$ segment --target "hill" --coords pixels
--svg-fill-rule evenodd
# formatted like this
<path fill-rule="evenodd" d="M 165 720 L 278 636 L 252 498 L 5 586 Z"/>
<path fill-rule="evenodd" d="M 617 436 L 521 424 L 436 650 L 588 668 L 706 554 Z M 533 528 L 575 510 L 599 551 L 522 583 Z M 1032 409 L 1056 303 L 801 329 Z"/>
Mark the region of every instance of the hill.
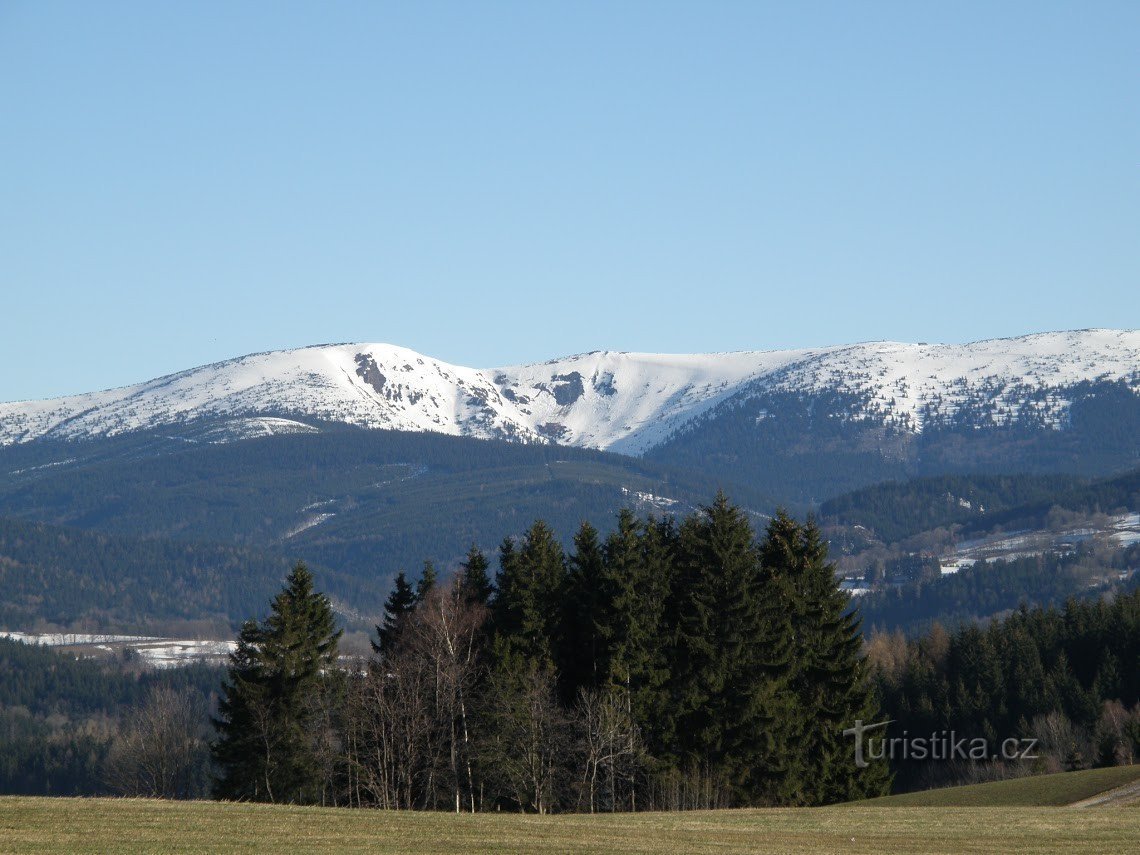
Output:
<path fill-rule="evenodd" d="M 39 523 L 0 518 L 0 586 L 5 591 L 0 607 L 0 628 L 20 629 L 45 624 L 71 629 L 85 627 L 124 632 L 154 633 L 167 626 L 226 636 L 245 618 L 260 614 L 297 557 L 243 546 L 93 532 Z M 321 566 L 312 569 L 338 603 L 353 602 L 355 611 L 379 613 L 383 591 Z"/>
<path fill-rule="evenodd" d="M 223 443 L 183 442 L 175 446 L 161 433 L 136 435 L 91 443 L 60 443 L 35 449 L 20 446 L 0 451 L 0 516 L 122 535 L 226 544 L 297 557 L 335 570 L 383 594 L 397 569 L 417 570 L 424 559 L 451 566 L 474 543 L 493 552 L 505 536 L 520 533 L 539 516 L 569 538 L 585 518 L 607 531 L 620 507 L 682 514 L 710 500 L 720 486 L 758 514 L 776 504 L 752 487 L 615 454 L 541 444 L 529 445 L 439 435 L 340 427 L 311 434 L 282 435 Z M 335 593 L 347 595 L 350 589 L 331 586 Z"/>
<path fill-rule="evenodd" d="M 932 529 L 955 526 L 983 527 L 1004 512 L 1036 502 L 1055 502 L 1074 489 L 1088 485 L 1089 479 L 1063 474 L 1026 474 L 1020 475 L 962 474 L 923 477 L 900 481 L 894 480 L 846 493 L 823 502 L 819 509 L 822 518 L 831 524 L 861 526 L 886 543 L 893 543 Z"/>
<path fill-rule="evenodd" d="M 1140 468 L 1117 475 L 1096 479 L 1060 474 L 995 475 L 991 474 L 948 475 L 887 482 L 858 490 L 829 499 L 820 505 L 820 514 L 828 523 L 864 527 L 886 543 L 892 543 L 935 528 L 960 526 L 963 536 L 976 536 L 1000 527 L 1006 529 L 1040 529 L 1048 527 L 1050 511 L 1057 508 L 1079 514 L 1106 513 L 1140 509 Z"/>
<path fill-rule="evenodd" d="M 1071 805 L 1124 786 L 1140 782 L 1140 766 L 1117 766 L 1104 768 L 1026 777 L 971 785 L 920 791 L 868 800 L 860 804 L 877 807 L 1039 807 Z M 1140 789 L 1132 795 L 1140 802 Z"/>

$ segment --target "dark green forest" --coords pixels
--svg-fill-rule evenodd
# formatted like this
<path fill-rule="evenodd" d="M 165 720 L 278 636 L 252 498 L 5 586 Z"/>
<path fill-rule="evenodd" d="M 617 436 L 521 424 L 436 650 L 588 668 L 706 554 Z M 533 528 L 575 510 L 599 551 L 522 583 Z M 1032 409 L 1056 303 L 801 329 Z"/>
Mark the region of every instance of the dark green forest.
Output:
<path fill-rule="evenodd" d="M 962 624 L 984 619 L 1024 606 L 1044 606 L 1059 605 L 1075 594 L 1086 598 L 1114 592 L 1128 592 L 1140 585 L 1140 548 L 1140 544 L 1106 553 L 1083 545 L 1069 554 L 1047 554 L 1003 560 L 980 561 L 951 575 L 887 588 L 861 597 L 860 605 L 866 629 L 895 630 L 911 635 L 927 630 L 936 622 L 952 628 Z"/>
<path fill-rule="evenodd" d="M 1098 480 L 1066 475 L 952 475 L 887 482 L 839 496 L 822 503 L 819 510 L 822 519 L 830 524 L 861 525 L 870 529 L 884 542 L 893 543 L 932 529 L 960 526 L 961 536 L 974 536 L 1000 527 L 1007 530 L 1048 528 L 1049 511 L 1058 508 L 1076 513 L 1110 513 L 1120 510 L 1140 508 L 1140 469 Z"/>
<path fill-rule="evenodd" d="M 234 545 L 294 556 L 366 582 L 378 581 L 382 597 L 397 570 L 418 567 L 426 557 L 443 566 L 455 565 L 472 541 L 492 550 L 504 532 L 520 532 L 540 515 L 568 537 L 583 518 L 605 531 L 619 508 L 638 504 L 638 492 L 664 497 L 670 509 L 684 514 L 724 486 L 749 508 L 768 511 L 776 503 L 752 486 L 615 454 L 547 445 L 530 445 L 415 433 L 359 430 L 340 426 L 318 434 L 268 437 L 220 444 L 173 441 L 164 435 L 137 435 L 98 441 L 0 449 L 0 516 L 122 535 Z"/>
<path fill-rule="evenodd" d="M 1134 761 L 1140 741 L 1140 591 L 1037 608 L 1001 599 L 1008 588 L 1060 597 L 1070 557 L 996 562 L 936 583 L 941 602 L 929 614 L 1006 609 L 1008 617 L 947 630 L 937 621 L 913 638 L 872 628 L 882 606 L 864 597 L 857 608 L 839 588 L 819 527 L 779 514 L 760 531 L 724 497 L 678 521 L 621 512 L 606 535 L 583 523 L 567 547 L 545 521 L 502 541 L 495 563 L 471 546 L 455 577 L 427 565 L 414 578 L 401 573 L 386 603 L 370 660 L 338 659 L 339 631 L 328 600 L 307 570 L 296 567 L 271 601 L 267 617 L 244 623 L 228 674 L 202 666 L 153 673 L 125 661 L 88 661 L 10 641 L 0 642 L 0 792 L 203 796 L 409 809 L 595 811 L 830 803 L 900 789 Z M 949 729 L 991 740 L 1032 738 L 1041 750 L 1026 762 L 878 763 L 863 771 L 854 768 L 845 726 L 890 718 L 893 732 Z M 895 605 L 920 622 L 927 604 L 920 597 Z"/>
<path fill-rule="evenodd" d="M 739 499 L 754 524 L 762 526 L 776 504 L 763 490 L 722 480 L 714 460 L 699 473 L 623 456 L 547 445 L 521 445 L 451 437 L 326 426 L 321 434 L 272 437 L 221 444 L 204 442 L 211 425 L 187 424 L 178 431 L 109 438 L 98 442 L 42 443 L 0 449 L 0 515 L 0 575 L 10 594 L 0 606 L 0 623 L 23 630 L 39 623 L 76 627 L 146 629 L 188 619 L 235 627 L 265 601 L 295 559 L 305 559 L 352 629 L 360 630 L 376 615 L 397 571 L 415 569 L 427 558 L 444 570 L 454 569 L 472 542 L 490 552 L 504 533 L 520 534 L 536 516 L 548 520 L 566 549 L 578 524 L 586 519 L 604 535 L 611 532 L 618 507 L 684 516 L 722 486 Z M 950 475 L 877 485 L 831 499 L 820 505 L 820 521 L 841 556 L 881 543 L 897 553 L 883 559 L 888 570 L 924 550 L 899 540 L 934 530 L 965 538 L 994 528 L 1045 527 L 1056 507 L 1082 512 L 1140 506 L 1139 473 L 1097 480 L 1067 474 Z M 874 622 L 908 623 L 939 617 L 950 622 L 1018 605 L 1013 575 L 1003 570 L 993 578 L 1010 583 L 969 603 L 959 581 L 941 589 L 907 582 L 894 605 L 924 599 L 916 619 L 876 599 Z M 1023 590 L 1028 602 L 1052 602 L 1082 590 L 1078 576 L 1055 573 Z M 946 615 L 933 614 L 925 606 L 948 601 Z M 807 504 L 790 508 L 803 515 Z"/>
<path fill-rule="evenodd" d="M 890 732 L 920 734 L 953 729 L 959 734 L 986 738 L 992 746 L 1007 738 L 1035 739 L 1038 758 L 1034 763 L 987 763 L 961 764 L 900 762 L 893 765 L 897 789 L 1038 772 L 1048 772 L 1136 762 L 1140 748 L 1140 591 L 1105 600 L 1070 600 L 1060 608 L 1019 608 L 1004 619 L 984 625 L 968 624 L 951 633 L 938 624 L 923 636 L 907 641 L 901 633 L 873 635 L 868 648 L 883 713 L 894 721 Z"/>
<path fill-rule="evenodd" d="M 858 769 L 842 729 L 846 722 L 877 715 L 866 672 L 859 623 L 838 585 L 818 528 L 778 514 L 758 541 L 747 516 L 720 495 L 712 505 L 677 522 L 622 513 L 608 537 L 583 523 L 567 552 L 549 525 L 536 521 L 521 539 L 504 539 L 493 584 L 482 552 L 471 549 L 461 575 L 447 582 L 427 567 L 416 585 L 399 578 L 377 633 L 376 660 L 356 672 L 325 675 L 338 639 L 325 597 L 313 591 L 308 571 L 296 569 L 265 620 L 244 625 L 220 705 L 217 794 L 225 798 L 452 810 L 594 811 L 830 803 L 885 792 L 889 782 L 884 764 Z"/>
<path fill-rule="evenodd" d="M 12 794 L 59 795 L 137 794 L 131 786 L 117 786 L 114 771 L 137 711 L 145 709 L 150 701 L 164 692 L 191 698 L 199 712 L 183 735 L 198 746 L 187 759 L 184 787 L 163 793 L 182 797 L 203 796 L 208 793 L 208 757 L 205 751 L 207 732 L 205 715 L 221 679 L 220 669 L 197 665 L 165 671 L 143 670 L 122 663 L 82 660 L 45 648 L 0 638 L 0 792 Z"/>
<path fill-rule="evenodd" d="M 0 587 L 5 592 L 0 604 L 0 626 L 27 630 L 44 623 L 71 629 L 155 633 L 175 625 L 195 624 L 204 632 L 226 632 L 244 616 L 257 613 L 279 585 L 293 561 L 287 557 L 247 547 L 100 533 L 0 518 Z M 358 609 L 375 613 L 382 605 L 381 580 L 369 585 L 324 568 L 316 568 L 322 585 L 342 601 L 352 602 Z"/>

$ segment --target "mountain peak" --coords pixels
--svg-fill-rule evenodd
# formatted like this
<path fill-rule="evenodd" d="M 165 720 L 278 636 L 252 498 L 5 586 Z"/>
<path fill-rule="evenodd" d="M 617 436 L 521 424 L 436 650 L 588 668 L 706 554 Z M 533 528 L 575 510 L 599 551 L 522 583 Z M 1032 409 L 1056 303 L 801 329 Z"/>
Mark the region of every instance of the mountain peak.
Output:
<path fill-rule="evenodd" d="M 921 430 L 926 420 L 952 414 L 981 396 L 999 419 L 1016 420 L 1027 406 L 1048 409 L 1062 421 L 1067 401 L 1065 390 L 1085 381 L 1123 381 L 1136 390 L 1140 385 L 1140 331 L 1095 329 L 1046 333 L 960 344 L 918 344 L 888 341 L 805 349 L 696 354 L 671 354 L 594 351 L 532 364 L 485 369 L 456 366 L 391 343 L 342 343 L 252 354 L 121 388 L 51 400 L 0 404 L 0 445 L 50 438 L 82 438 L 176 425 L 204 417 L 232 422 L 228 437 L 313 429 L 310 422 L 338 422 L 365 427 L 566 444 L 641 454 L 689 423 L 723 405 L 772 390 L 808 394 L 840 390 L 871 403 L 867 412 L 910 430 Z"/>

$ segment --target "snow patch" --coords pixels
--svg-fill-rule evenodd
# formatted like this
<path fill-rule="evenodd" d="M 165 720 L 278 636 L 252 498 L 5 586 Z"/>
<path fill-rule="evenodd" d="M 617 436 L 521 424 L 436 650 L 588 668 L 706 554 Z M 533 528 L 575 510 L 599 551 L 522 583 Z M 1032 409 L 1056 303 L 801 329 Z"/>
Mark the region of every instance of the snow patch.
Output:
<path fill-rule="evenodd" d="M 80 651 L 86 648 L 104 655 L 115 655 L 129 650 L 146 664 L 156 668 L 178 667 L 198 662 L 219 662 L 236 649 L 236 642 L 227 640 L 175 639 L 150 636 L 74 633 L 33 633 L 14 631 L 0 631 L 0 638 L 5 638 L 29 644 L 57 647 L 75 648 Z"/>
<path fill-rule="evenodd" d="M 453 365 L 389 344 L 340 344 L 250 355 L 122 388 L 52 400 L 0 403 L 0 446 L 47 437 L 68 439 L 110 435 L 179 424 L 206 417 L 225 420 L 210 441 L 317 430 L 306 419 L 385 429 L 564 444 L 640 455 L 726 400 L 775 392 L 844 392 L 865 403 L 852 419 L 874 419 L 912 431 L 967 411 L 996 425 L 1028 417 L 1060 429 L 1068 417 L 1068 389 L 1086 380 L 1122 381 L 1140 390 L 1140 331 L 1084 330 L 953 345 L 882 342 L 799 350 L 677 355 L 601 351 L 541 363 L 483 370 Z M 765 410 L 756 419 L 772 418 Z"/>

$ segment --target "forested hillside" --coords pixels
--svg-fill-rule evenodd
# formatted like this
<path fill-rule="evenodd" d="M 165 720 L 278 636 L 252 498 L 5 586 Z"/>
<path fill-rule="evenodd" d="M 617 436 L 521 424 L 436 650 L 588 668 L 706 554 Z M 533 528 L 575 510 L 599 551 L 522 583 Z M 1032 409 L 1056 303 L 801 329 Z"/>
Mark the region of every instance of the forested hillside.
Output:
<path fill-rule="evenodd" d="M 1049 554 L 981 562 L 964 567 L 954 574 L 892 586 L 862 596 L 859 601 L 866 629 L 897 631 L 910 635 L 929 629 L 936 622 L 952 627 L 986 619 L 1025 606 L 1059 606 L 1071 597 L 1094 598 L 1107 594 L 1132 591 L 1140 585 L 1140 544 L 1128 548 L 1104 552 L 1093 549 L 1079 549 L 1067 554 Z"/>
<path fill-rule="evenodd" d="M 205 795 L 208 783 L 205 752 L 206 714 L 221 677 L 219 670 L 198 665 L 164 672 L 137 671 L 121 663 L 99 663 L 0 638 L 0 786 L 2 793 L 57 795 L 90 795 L 129 791 L 115 788 L 112 771 L 116 755 L 123 747 L 134 717 L 163 689 L 189 698 L 198 710 L 190 732 L 179 735 L 184 741 L 188 736 L 197 742 L 197 749 L 190 756 L 193 766 L 193 784 L 183 795 Z"/>
<path fill-rule="evenodd" d="M 885 715 L 894 721 L 887 736 L 954 730 L 960 736 L 985 738 L 994 746 L 1007 737 L 1037 739 L 1033 751 L 1039 758 L 1032 764 L 981 762 L 898 762 L 892 766 L 901 787 L 1047 771 L 1133 763 L 1140 755 L 1140 591 L 1105 601 L 1068 601 L 1063 608 L 1021 608 L 1003 620 L 985 626 L 967 625 L 950 634 L 939 625 L 919 638 L 906 642 L 901 634 L 873 636 L 868 647 Z"/>
<path fill-rule="evenodd" d="M 261 609 L 290 567 L 290 557 L 248 547 L 100 533 L 0 518 L 0 585 L 5 593 L 0 604 L 0 628 L 27 629 L 44 624 L 72 630 L 88 629 L 161 634 L 170 626 L 191 624 L 208 633 L 224 633 Z M 384 592 L 381 583 L 368 584 L 324 568 L 315 569 L 319 579 L 341 604 L 351 603 L 354 610 L 371 614 L 380 608 Z"/>
<path fill-rule="evenodd" d="M 1068 475 L 996 475 L 980 474 L 930 477 L 888 482 L 835 497 L 822 503 L 819 512 L 826 523 L 864 526 L 888 544 L 932 529 L 959 526 L 963 535 L 977 534 L 997 527 L 1034 529 L 1048 527 L 1048 514 L 1054 508 L 1080 513 L 1106 513 L 1140 509 L 1140 473 L 1139 469 L 1107 478 L 1091 479 Z"/>
<path fill-rule="evenodd" d="M 454 565 L 472 543 L 492 549 L 505 532 L 519 533 L 540 515 L 563 532 L 572 532 L 584 518 L 605 529 L 619 507 L 685 513 L 723 485 L 751 509 L 768 513 L 776 503 L 753 488 L 622 456 L 547 445 L 523 445 L 435 435 L 341 428 L 318 434 L 267 437 L 223 444 L 185 443 L 173 450 L 168 437 L 154 436 L 146 443 L 138 435 L 94 444 L 59 444 L 49 456 L 19 447 L 0 451 L 8 475 L 0 477 L 0 515 L 113 533 L 234 544 L 298 556 L 385 590 L 397 570 L 415 568 L 428 558 L 443 566 Z"/>
<path fill-rule="evenodd" d="M 1003 511 L 1037 502 L 1053 502 L 1075 488 L 1088 485 L 1088 479 L 1067 475 L 947 475 L 886 482 L 837 496 L 822 503 L 818 509 L 823 520 L 835 524 L 864 526 L 888 544 L 929 530 L 942 527 L 984 525 Z"/>

